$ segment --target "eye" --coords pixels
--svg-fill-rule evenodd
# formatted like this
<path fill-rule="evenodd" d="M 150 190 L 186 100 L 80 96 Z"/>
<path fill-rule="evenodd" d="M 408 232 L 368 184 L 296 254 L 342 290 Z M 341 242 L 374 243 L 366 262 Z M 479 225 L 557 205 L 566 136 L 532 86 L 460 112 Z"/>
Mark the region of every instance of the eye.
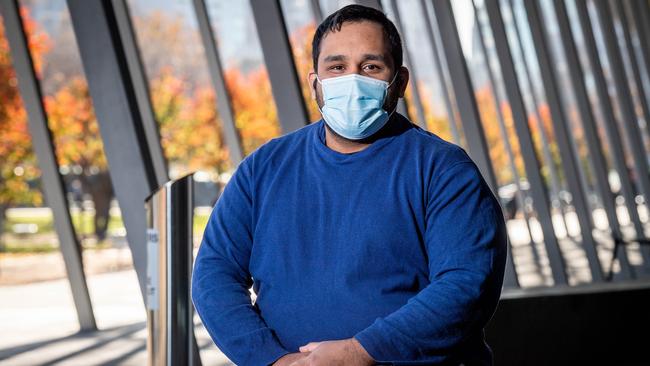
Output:
<path fill-rule="evenodd" d="M 344 66 L 342 65 L 333 65 L 328 67 L 328 70 L 336 72 L 339 72 L 344 70 Z"/>
<path fill-rule="evenodd" d="M 367 64 L 363 66 L 363 69 L 368 72 L 376 72 L 381 70 L 382 69 L 379 65 L 373 64 Z"/>

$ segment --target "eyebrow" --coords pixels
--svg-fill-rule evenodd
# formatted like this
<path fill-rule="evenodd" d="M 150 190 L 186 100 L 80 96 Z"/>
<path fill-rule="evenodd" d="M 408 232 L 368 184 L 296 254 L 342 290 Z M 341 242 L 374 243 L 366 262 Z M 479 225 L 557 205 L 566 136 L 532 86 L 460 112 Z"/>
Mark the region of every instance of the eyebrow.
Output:
<path fill-rule="evenodd" d="M 378 54 L 364 54 L 363 56 L 363 60 L 370 60 L 377 61 L 386 62 L 386 57 L 385 59 L 384 55 Z"/>
<path fill-rule="evenodd" d="M 365 61 L 371 60 L 376 61 L 386 62 L 386 57 L 385 59 L 384 55 L 378 54 L 365 54 L 362 56 L 362 60 Z M 348 59 L 348 57 L 344 55 L 327 55 L 322 61 L 327 62 L 344 61 Z"/>

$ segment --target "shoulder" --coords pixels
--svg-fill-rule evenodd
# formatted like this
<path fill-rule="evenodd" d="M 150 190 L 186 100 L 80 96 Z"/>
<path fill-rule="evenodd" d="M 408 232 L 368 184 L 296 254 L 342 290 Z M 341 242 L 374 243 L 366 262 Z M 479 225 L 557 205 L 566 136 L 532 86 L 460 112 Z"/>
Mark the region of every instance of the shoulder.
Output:
<path fill-rule="evenodd" d="M 473 164 L 472 160 L 467 153 L 462 147 L 451 142 L 443 139 L 436 134 L 414 125 L 407 133 L 406 143 L 412 151 L 423 159 L 426 165 L 430 167 L 432 175 L 439 175 L 458 164 L 466 163 Z"/>
<path fill-rule="evenodd" d="M 243 168 L 252 171 L 264 166 L 273 165 L 277 163 L 281 160 L 289 159 L 304 148 L 313 134 L 317 133 L 318 123 L 312 123 L 301 128 L 283 135 L 271 139 L 257 148 L 252 152 L 243 160 L 238 169 Z"/>

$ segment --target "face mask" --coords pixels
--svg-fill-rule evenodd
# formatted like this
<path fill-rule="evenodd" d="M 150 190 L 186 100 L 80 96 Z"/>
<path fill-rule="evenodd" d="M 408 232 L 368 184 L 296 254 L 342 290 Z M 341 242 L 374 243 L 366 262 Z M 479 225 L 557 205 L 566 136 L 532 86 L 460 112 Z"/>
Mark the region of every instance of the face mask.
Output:
<path fill-rule="evenodd" d="M 327 125 L 339 135 L 350 140 L 356 140 L 363 139 L 372 135 L 384 126 L 392 114 L 387 112 L 383 108 L 388 89 L 396 79 L 397 73 L 391 83 L 357 74 L 351 74 L 343 76 L 330 78 L 323 80 L 318 79 L 322 86 L 324 106 L 320 110 Z"/>

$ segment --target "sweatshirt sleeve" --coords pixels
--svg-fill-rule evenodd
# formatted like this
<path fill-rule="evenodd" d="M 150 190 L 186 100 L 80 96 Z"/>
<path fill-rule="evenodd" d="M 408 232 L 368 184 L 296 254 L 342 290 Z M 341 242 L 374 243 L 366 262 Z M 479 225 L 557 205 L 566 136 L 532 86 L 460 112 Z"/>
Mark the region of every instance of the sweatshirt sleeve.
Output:
<path fill-rule="evenodd" d="M 214 342 L 230 360 L 239 365 L 268 365 L 289 352 L 282 346 L 272 330 L 265 323 L 256 307 L 252 304 L 249 289 L 253 283 L 248 269 L 252 243 L 252 200 L 250 188 L 251 173 L 246 159 L 239 167 L 225 188 L 223 193 L 217 202 L 210 217 L 195 261 L 192 278 L 192 301 L 203 323 Z"/>
<path fill-rule="evenodd" d="M 403 306 L 384 318 L 379 318 L 367 328 L 356 334 L 356 338 L 376 361 L 384 362 L 415 361 L 430 361 L 443 362 L 459 352 L 464 340 L 480 333 L 495 311 L 500 294 L 504 273 L 507 239 L 504 220 L 498 203 L 472 161 L 461 161 L 454 164 L 429 183 L 426 216 L 425 244 L 428 258 L 430 283 Z"/>

